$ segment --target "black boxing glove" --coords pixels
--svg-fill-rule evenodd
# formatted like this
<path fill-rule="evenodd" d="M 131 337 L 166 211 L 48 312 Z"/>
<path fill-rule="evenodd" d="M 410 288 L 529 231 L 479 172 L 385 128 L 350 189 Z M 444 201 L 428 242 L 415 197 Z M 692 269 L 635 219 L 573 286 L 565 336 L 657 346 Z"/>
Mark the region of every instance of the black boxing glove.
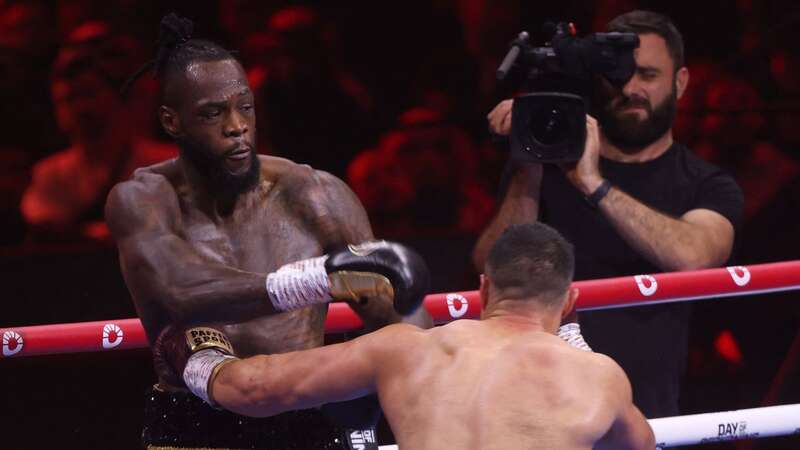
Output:
<path fill-rule="evenodd" d="M 409 314 L 419 307 L 430 286 L 430 277 L 426 264 L 416 252 L 400 244 L 384 241 L 371 241 L 357 245 L 349 245 L 335 250 L 324 256 L 298 261 L 284 266 L 267 276 L 266 285 L 268 294 L 275 309 L 284 311 L 333 300 L 347 300 L 357 302 L 369 297 L 382 296 L 392 300 L 395 310 L 402 315 Z"/>
<path fill-rule="evenodd" d="M 157 338 L 153 348 L 155 365 L 163 370 L 160 372 L 169 374 L 169 381 L 176 386 L 185 386 L 196 395 L 208 403 L 213 405 L 209 389 L 215 376 L 224 364 L 236 360 L 231 344 L 225 334 L 213 328 L 205 327 L 194 327 L 183 329 L 167 326 Z"/>
<path fill-rule="evenodd" d="M 365 297 L 376 296 L 385 296 L 391 299 L 395 310 L 402 315 L 411 314 L 420 306 L 430 286 L 430 276 L 427 266 L 421 256 L 411 249 L 401 244 L 385 241 L 372 241 L 357 245 L 350 245 L 329 254 L 325 264 L 325 269 L 328 275 L 333 298 L 360 301 Z"/>

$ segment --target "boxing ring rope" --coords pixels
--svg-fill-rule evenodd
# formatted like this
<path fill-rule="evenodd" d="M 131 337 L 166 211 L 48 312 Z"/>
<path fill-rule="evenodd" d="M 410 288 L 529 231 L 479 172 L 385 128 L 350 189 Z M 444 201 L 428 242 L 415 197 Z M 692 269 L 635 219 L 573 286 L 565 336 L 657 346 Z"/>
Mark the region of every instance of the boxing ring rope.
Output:
<path fill-rule="evenodd" d="M 578 311 L 604 309 L 672 302 L 706 299 L 800 289 L 800 260 L 784 262 L 691 271 L 641 275 L 595 280 L 580 281 L 573 284 L 580 292 L 577 304 Z M 8 357 L 145 348 L 149 343 L 138 318 L 88 322 L 0 328 L 2 336 L 2 358 Z M 478 291 L 461 292 L 426 295 L 424 306 L 438 325 L 457 319 L 474 319 L 480 316 L 481 305 Z M 344 303 L 331 303 L 325 326 L 326 333 L 337 333 L 357 330 L 363 326 L 361 319 Z"/>
<path fill-rule="evenodd" d="M 692 271 L 641 275 L 574 282 L 573 287 L 579 288 L 578 311 L 594 310 L 795 290 L 800 289 L 800 260 L 783 262 Z M 149 344 L 139 319 L 133 318 L 77 323 L 0 328 L 2 335 L 2 358 L 66 353 L 104 351 L 144 348 Z M 796 404 L 654 419 L 650 420 L 660 447 L 794 434 L 800 434 L 800 404 Z M 478 291 L 430 294 L 424 300 L 424 306 L 437 324 L 446 323 L 456 319 L 474 319 L 480 316 L 481 305 Z M 326 333 L 334 333 L 358 330 L 363 326 L 362 320 L 344 303 L 331 303 L 325 326 Z M 385 446 L 384 450 L 396 449 L 396 446 Z"/>
<path fill-rule="evenodd" d="M 792 434 L 800 434 L 800 404 L 766 407 L 661 418 L 647 420 L 654 432 L 658 449 L 677 446 L 771 437 Z M 379 446 L 380 450 L 399 450 L 396 445 Z"/>

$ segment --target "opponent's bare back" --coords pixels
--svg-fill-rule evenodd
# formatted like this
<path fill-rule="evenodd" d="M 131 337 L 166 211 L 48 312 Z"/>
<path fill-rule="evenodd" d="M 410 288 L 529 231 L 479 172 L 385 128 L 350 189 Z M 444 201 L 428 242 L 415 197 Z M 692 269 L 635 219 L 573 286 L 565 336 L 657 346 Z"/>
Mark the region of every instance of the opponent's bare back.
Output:
<path fill-rule="evenodd" d="M 623 371 L 606 356 L 574 349 L 556 336 L 542 331 L 528 331 L 507 320 L 490 319 L 483 321 L 459 321 L 428 332 L 395 326 L 386 331 L 396 336 L 381 338 L 374 349 L 378 352 L 387 351 L 377 375 L 381 404 L 402 449 L 590 449 L 609 431 L 625 405 L 630 405 L 630 389 Z"/>
<path fill-rule="evenodd" d="M 236 413 L 256 417 L 270 416 L 295 408 L 305 408 L 331 401 L 341 401 L 376 392 L 400 448 L 404 450 L 442 450 L 456 448 L 470 450 L 531 450 L 620 449 L 653 450 L 655 443 L 651 429 L 632 401 L 630 384 L 621 368 L 608 357 L 574 348 L 549 331 L 518 317 L 508 315 L 479 321 L 457 321 L 436 329 L 424 330 L 405 324 L 392 325 L 348 342 L 299 352 L 253 357 L 232 363 L 222 368 L 212 384 L 214 402 Z"/>
<path fill-rule="evenodd" d="M 333 176 L 281 158 L 260 156 L 260 178 L 255 188 L 239 195 L 227 208 L 215 203 L 214 197 L 189 182 L 178 160 L 172 160 L 138 170 L 130 181 L 119 184 L 109 196 L 106 218 L 119 246 L 122 271 L 151 344 L 167 324 L 215 324 L 227 333 L 238 352 L 245 355 L 282 352 L 316 347 L 322 344 L 327 305 L 319 305 L 276 315 L 266 293 L 263 276 L 290 262 L 320 255 L 330 246 L 372 239 L 372 233 L 364 210 L 349 188 Z M 165 381 L 164 370 L 157 368 L 161 384 Z"/>
<path fill-rule="evenodd" d="M 546 449 L 550 450 L 603 448 L 651 450 L 656 446 L 650 426 L 632 402 L 631 387 L 622 369 L 608 357 L 575 348 L 556 335 L 561 320 L 574 310 L 579 291 L 570 285 L 574 267 L 573 247 L 555 230 L 540 223 L 510 226 L 492 247 L 479 290 L 482 306 L 481 321 L 460 320 L 436 329 L 424 330 L 403 324 L 393 325 L 341 344 L 276 355 L 260 355 L 236 361 L 217 349 L 199 350 L 186 361 L 185 372 L 192 374 L 191 387 L 208 402 L 240 414 L 257 417 L 274 415 L 295 408 L 306 408 L 333 401 L 345 401 L 376 391 L 399 446 L 404 450 L 472 449 L 479 450 Z"/>

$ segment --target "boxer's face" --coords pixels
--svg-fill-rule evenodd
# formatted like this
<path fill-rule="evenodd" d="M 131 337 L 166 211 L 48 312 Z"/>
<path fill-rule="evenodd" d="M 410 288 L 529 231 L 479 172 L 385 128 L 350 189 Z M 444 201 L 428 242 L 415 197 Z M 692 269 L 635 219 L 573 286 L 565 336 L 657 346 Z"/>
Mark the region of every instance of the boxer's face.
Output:
<path fill-rule="evenodd" d="M 181 155 L 218 188 L 238 193 L 255 185 L 259 172 L 259 161 L 255 150 L 256 130 L 254 98 L 242 67 L 234 59 L 205 62 L 195 62 L 189 65 L 183 76 L 170 81 L 171 102 L 174 106 L 162 106 L 160 113 L 162 124 L 167 132 L 177 140 L 181 148 Z"/>
<path fill-rule="evenodd" d="M 636 72 L 621 91 L 604 82 L 600 90 L 599 104 L 603 105 L 597 113 L 599 123 L 604 134 L 610 141 L 624 151 L 635 153 L 645 148 L 670 130 L 677 110 L 677 100 L 682 96 L 688 81 L 688 70 L 684 67 L 676 71 L 675 66 L 664 39 L 656 34 L 639 34 L 640 46 L 634 52 L 636 64 Z"/>

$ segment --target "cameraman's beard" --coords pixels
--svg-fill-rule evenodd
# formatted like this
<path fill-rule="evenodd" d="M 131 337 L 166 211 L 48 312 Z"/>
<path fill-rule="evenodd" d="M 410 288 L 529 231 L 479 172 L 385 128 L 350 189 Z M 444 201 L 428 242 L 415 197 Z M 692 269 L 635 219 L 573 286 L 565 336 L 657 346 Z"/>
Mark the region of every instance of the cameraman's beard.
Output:
<path fill-rule="evenodd" d="M 181 156 L 188 164 L 194 168 L 215 196 L 226 198 L 234 197 L 242 193 L 252 190 L 258 183 L 260 172 L 260 161 L 254 149 L 250 150 L 250 166 L 245 174 L 235 175 L 226 170 L 224 163 L 224 157 L 215 157 L 212 153 L 185 141 L 179 142 L 181 150 Z"/>
<path fill-rule="evenodd" d="M 598 121 L 604 135 L 610 143 L 614 145 L 624 152 L 630 154 L 638 153 L 664 135 L 671 128 L 677 112 L 677 90 L 673 87 L 672 92 L 662 103 L 653 108 L 647 100 L 635 97 L 623 97 L 618 102 L 614 99 L 608 102 L 598 115 Z M 636 114 L 618 114 L 622 109 L 632 105 L 645 107 L 648 113 L 646 119 L 639 119 Z"/>

